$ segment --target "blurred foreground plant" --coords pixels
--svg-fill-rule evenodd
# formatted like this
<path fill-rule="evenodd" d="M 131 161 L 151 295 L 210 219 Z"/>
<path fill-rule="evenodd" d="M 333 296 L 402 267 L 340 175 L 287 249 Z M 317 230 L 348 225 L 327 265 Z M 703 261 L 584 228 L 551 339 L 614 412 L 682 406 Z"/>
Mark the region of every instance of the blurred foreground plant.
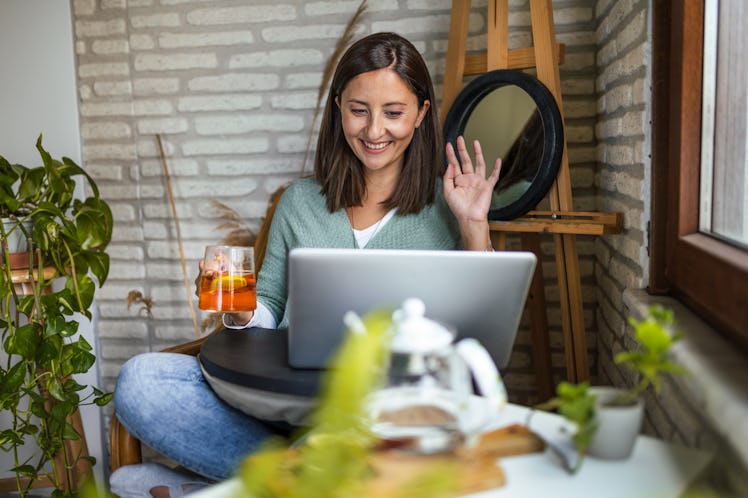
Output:
<path fill-rule="evenodd" d="M 365 405 L 368 394 L 382 384 L 388 351 L 388 330 L 391 325 L 391 310 L 378 310 L 368 314 L 357 324 L 348 320 L 347 338 L 333 359 L 325 377 L 319 403 L 310 416 L 309 425 L 313 428 L 288 449 L 284 440 L 276 439 L 244 461 L 240 473 L 242 497 L 263 498 L 328 498 L 366 496 L 367 485 L 375 475 L 370 463 L 377 441 L 369 430 Z M 400 496 L 411 498 L 434 498 L 453 488 L 455 481 L 448 468 L 443 465 L 414 476 L 403 488 Z"/>

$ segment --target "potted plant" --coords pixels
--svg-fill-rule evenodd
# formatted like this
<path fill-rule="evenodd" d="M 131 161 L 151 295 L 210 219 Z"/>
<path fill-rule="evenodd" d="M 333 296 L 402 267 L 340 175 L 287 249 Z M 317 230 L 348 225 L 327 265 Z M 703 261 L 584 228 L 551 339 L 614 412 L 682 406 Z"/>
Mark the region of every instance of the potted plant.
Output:
<path fill-rule="evenodd" d="M 651 386 L 655 392 L 659 392 L 665 375 L 672 374 L 686 374 L 687 370 L 669 360 L 672 345 L 683 337 L 681 333 L 675 333 L 674 313 L 659 306 L 649 307 L 648 315 L 641 321 L 629 317 L 629 322 L 635 333 L 636 349 L 619 353 L 615 356 L 614 361 L 631 369 L 639 375 L 639 381 L 631 388 L 591 386 L 586 383 L 573 384 L 564 381 L 558 384 L 556 397 L 540 405 L 540 409 L 555 409 L 577 428 L 572 438 L 580 457 L 572 471 L 578 470 L 585 454 L 608 459 L 621 459 L 629 456 L 640 429 L 645 405 L 640 395 Z"/>
<path fill-rule="evenodd" d="M 112 397 L 93 386 L 79 385 L 74 375 L 86 373 L 96 361 L 91 346 L 79 333 L 75 313 L 90 318 L 95 288 L 103 284 L 108 275 L 109 259 L 105 250 L 111 238 L 113 220 L 109 206 L 100 198 L 96 183 L 70 158 L 55 159 L 43 148 L 41 135 L 35 145 L 42 159 L 42 166 L 30 168 L 0 159 L 0 213 L 11 221 L 27 221 L 26 225 L 14 225 L 2 228 L 2 255 L 0 259 L 0 329 L 4 359 L 0 367 L 0 407 L 11 419 L 11 425 L 0 432 L 0 448 L 11 455 L 18 492 L 23 496 L 42 478 L 46 477 L 55 489 L 52 496 L 73 496 L 78 493 L 73 484 L 80 464 L 93 465 L 93 458 L 62 451 L 66 443 L 81 438 L 80 431 L 69 422 L 81 404 L 105 405 Z M 17 231 L 22 232 L 27 240 L 34 240 L 25 249 L 28 256 L 26 268 L 22 270 L 12 269 L 10 237 Z M 83 181 L 90 193 L 85 199 L 75 198 L 76 179 Z M 23 288 L 18 285 L 18 279 L 26 282 Z"/>
<path fill-rule="evenodd" d="M 572 456 L 554 445 L 549 444 L 550 449 L 560 457 L 565 469 L 571 473 L 575 473 L 580 469 L 583 462 L 583 458 L 587 453 L 598 426 L 595 407 L 596 397 L 591 391 L 587 382 L 576 384 L 564 381 L 557 385 L 555 397 L 535 407 L 544 410 L 554 410 L 570 422 L 575 430 L 570 434 L 570 438 L 576 450 L 576 455 Z M 564 426 L 561 430 L 567 430 Z"/>
<path fill-rule="evenodd" d="M 18 198 L 19 194 L 17 190 L 21 186 L 19 180 L 27 169 L 23 166 L 11 164 L 0 155 L 0 170 L 2 174 L 0 178 L 0 219 L 2 223 L 0 227 L 0 233 L 4 246 L 10 255 L 12 268 L 28 267 L 27 252 L 28 240 L 31 235 L 32 224 L 27 210 L 24 209 L 23 204 Z"/>

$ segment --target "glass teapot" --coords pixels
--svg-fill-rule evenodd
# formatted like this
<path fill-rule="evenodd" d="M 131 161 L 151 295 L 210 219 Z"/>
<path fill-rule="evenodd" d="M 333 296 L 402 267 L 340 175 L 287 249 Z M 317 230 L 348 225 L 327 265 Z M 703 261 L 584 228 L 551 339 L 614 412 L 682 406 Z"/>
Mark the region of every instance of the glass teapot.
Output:
<path fill-rule="evenodd" d="M 404 301 L 401 308 L 393 312 L 393 327 L 391 332 L 390 353 L 383 387 L 370 394 L 367 405 L 373 433 L 389 444 L 422 453 L 433 453 L 451 450 L 475 437 L 507 402 L 505 388 L 495 364 L 483 346 L 475 339 L 467 338 L 455 343 L 456 331 L 424 316 L 425 306 L 421 299 L 411 298 Z M 473 392 L 473 379 L 477 386 L 480 396 Z"/>

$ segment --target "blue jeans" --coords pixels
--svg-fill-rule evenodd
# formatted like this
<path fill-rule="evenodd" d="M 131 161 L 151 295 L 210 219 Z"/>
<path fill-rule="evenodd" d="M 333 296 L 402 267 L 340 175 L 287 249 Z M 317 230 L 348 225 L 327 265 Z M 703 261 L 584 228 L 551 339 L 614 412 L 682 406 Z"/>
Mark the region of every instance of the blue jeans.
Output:
<path fill-rule="evenodd" d="M 117 416 L 128 432 L 145 444 L 187 469 L 213 480 L 223 480 L 231 477 L 245 457 L 254 452 L 265 439 L 277 432 L 274 428 L 235 409 L 218 398 L 204 379 L 196 357 L 171 353 L 145 353 L 132 358 L 124 364 L 120 372 L 114 394 L 114 399 Z"/>

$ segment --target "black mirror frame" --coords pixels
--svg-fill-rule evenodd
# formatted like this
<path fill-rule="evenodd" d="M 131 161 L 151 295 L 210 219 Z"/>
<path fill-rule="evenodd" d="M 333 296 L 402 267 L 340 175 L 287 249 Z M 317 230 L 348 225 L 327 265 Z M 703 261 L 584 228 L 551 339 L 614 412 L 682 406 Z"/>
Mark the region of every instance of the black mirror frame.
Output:
<path fill-rule="evenodd" d="M 552 94 L 545 85 L 532 75 L 519 71 L 502 69 L 490 71 L 475 78 L 459 93 L 449 110 L 444 122 L 444 135 L 445 143 L 455 143 L 458 136 L 462 135 L 473 110 L 491 91 L 507 85 L 514 85 L 525 91 L 535 102 L 542 121 L 544 135 L 543 144 L 543 152 L 538 171 L 527 191 L 517 200 L 503 207 L 489 210 L 488 221 L 507 221 L 523 215 L 534 208 L 545 197 L 557 176 L 563 154 L 564 142 L 564 128 L 561 114 L 556 101 Z M 489 162 L 494 158 L 487 158 Z"/>

